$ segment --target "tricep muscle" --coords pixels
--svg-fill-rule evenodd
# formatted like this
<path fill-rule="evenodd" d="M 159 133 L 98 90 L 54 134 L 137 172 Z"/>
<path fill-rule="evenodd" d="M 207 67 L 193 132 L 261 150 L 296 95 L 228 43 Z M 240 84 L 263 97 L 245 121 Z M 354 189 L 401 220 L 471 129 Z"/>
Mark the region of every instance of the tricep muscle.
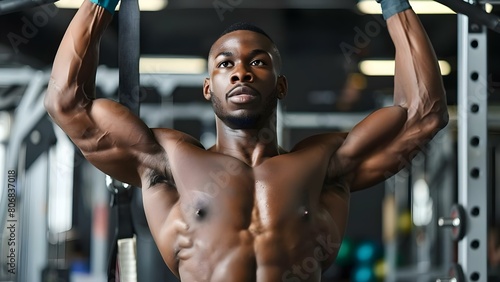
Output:
<path fill-rule="evenodd" d="M 147 167 L 155 166 L 154 156 L 160 156 L 163 152 L 150 129 L 136 116 L 125 107 L 113 101 L 105 99 L 97 99 L 68 111 L 48 111 L 52 117 L 60 127 L 64 130 L 87 159 L 94 165 L 105 173 L 115 178 L 139 187 L 142 171 Z"/>

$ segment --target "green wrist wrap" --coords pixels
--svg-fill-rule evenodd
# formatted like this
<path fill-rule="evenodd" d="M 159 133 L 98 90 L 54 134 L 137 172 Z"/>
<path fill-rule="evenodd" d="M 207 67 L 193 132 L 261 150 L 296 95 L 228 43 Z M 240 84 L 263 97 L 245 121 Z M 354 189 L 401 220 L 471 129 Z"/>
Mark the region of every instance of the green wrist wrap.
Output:
<path fill-rule="evenodd" d="M 118 5 L 119 0 L 90 0 L 90 2 L 102 7 L 108 11 L 112 14 L 114 14 L 116 6 Z"/>
<path fill-rule="evenodd" d="M 377 2 L 381 4 L 383 17 L 386 20 L 390 17 L 395 14 L 411 8 L 410 4 L 409 4 L 408 0 L 376 0 Z"/>

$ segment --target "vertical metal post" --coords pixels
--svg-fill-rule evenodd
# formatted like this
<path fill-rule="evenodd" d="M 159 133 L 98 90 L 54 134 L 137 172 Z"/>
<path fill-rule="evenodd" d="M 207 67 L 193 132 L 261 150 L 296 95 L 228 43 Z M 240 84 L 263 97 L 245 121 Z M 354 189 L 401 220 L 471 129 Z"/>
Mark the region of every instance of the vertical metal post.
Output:
<path fill-rule="evenodd" d="M 458 262 L 462 267 L 467 281 L 487 281 L 487 135 L 487 35 L 485 27 L 474 23 L 466 16 L 458 14 L 458 132 L 458 201 L 464 208 L 466 212 L 465 220 L 466 230 L 465 236 L 458 244 Z"/>

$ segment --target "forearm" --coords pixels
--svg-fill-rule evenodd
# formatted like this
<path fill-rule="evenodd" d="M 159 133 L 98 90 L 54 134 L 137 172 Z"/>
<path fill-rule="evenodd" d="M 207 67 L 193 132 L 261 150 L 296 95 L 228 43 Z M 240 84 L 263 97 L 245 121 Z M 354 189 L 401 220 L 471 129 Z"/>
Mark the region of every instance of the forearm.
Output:
<path fill-rule="evenodd" d="M 435 114 L 442 115 L 446 120 L 446 97 L 438 62 L 434 50 L 426 33 L 417 15 L 410 9 L 396 14 L 387 19 L 388 29 L 396 49 L 396 65 L 394 81 L 394 101 L 396 105 L 400 105 L 407 109 L 409 118 L 414 117 L 421 118 L 428 114 Z"/>
<path fill-rule="evenodd" d="M 112 19 L 112 15 L 103 8 L 85 0 L 81 7 L 77 12 L 64 35 L 56 55 L 53 66 L 47 94 L 45 100 L 45 104 L 48 109 L 70 110 L 78 105 L 84 104 L 95 98 L 95 76 L 98 63 L 100 40 L 106 28 Z"/>

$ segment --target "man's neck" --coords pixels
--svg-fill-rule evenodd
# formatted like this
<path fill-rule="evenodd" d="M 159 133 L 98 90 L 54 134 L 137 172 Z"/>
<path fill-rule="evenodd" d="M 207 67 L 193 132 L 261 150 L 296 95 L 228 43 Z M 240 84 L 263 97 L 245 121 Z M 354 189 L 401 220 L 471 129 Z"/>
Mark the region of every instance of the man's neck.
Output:
<path fill-rule="evenodd" d="M 221 121 L 218 118 L 216 122 L 217 136 L 216 144 L 209 150 L 234 157 L 244 162 L 250 166 L 256 166 L 260 164 L 265 160 L 280 154 L 284 151 L 279 146 L 277 140 L 276 127 L 276 123 L 267 123 L 266 126 L 256 129 L 233 129 L 228 127 Z"/>

